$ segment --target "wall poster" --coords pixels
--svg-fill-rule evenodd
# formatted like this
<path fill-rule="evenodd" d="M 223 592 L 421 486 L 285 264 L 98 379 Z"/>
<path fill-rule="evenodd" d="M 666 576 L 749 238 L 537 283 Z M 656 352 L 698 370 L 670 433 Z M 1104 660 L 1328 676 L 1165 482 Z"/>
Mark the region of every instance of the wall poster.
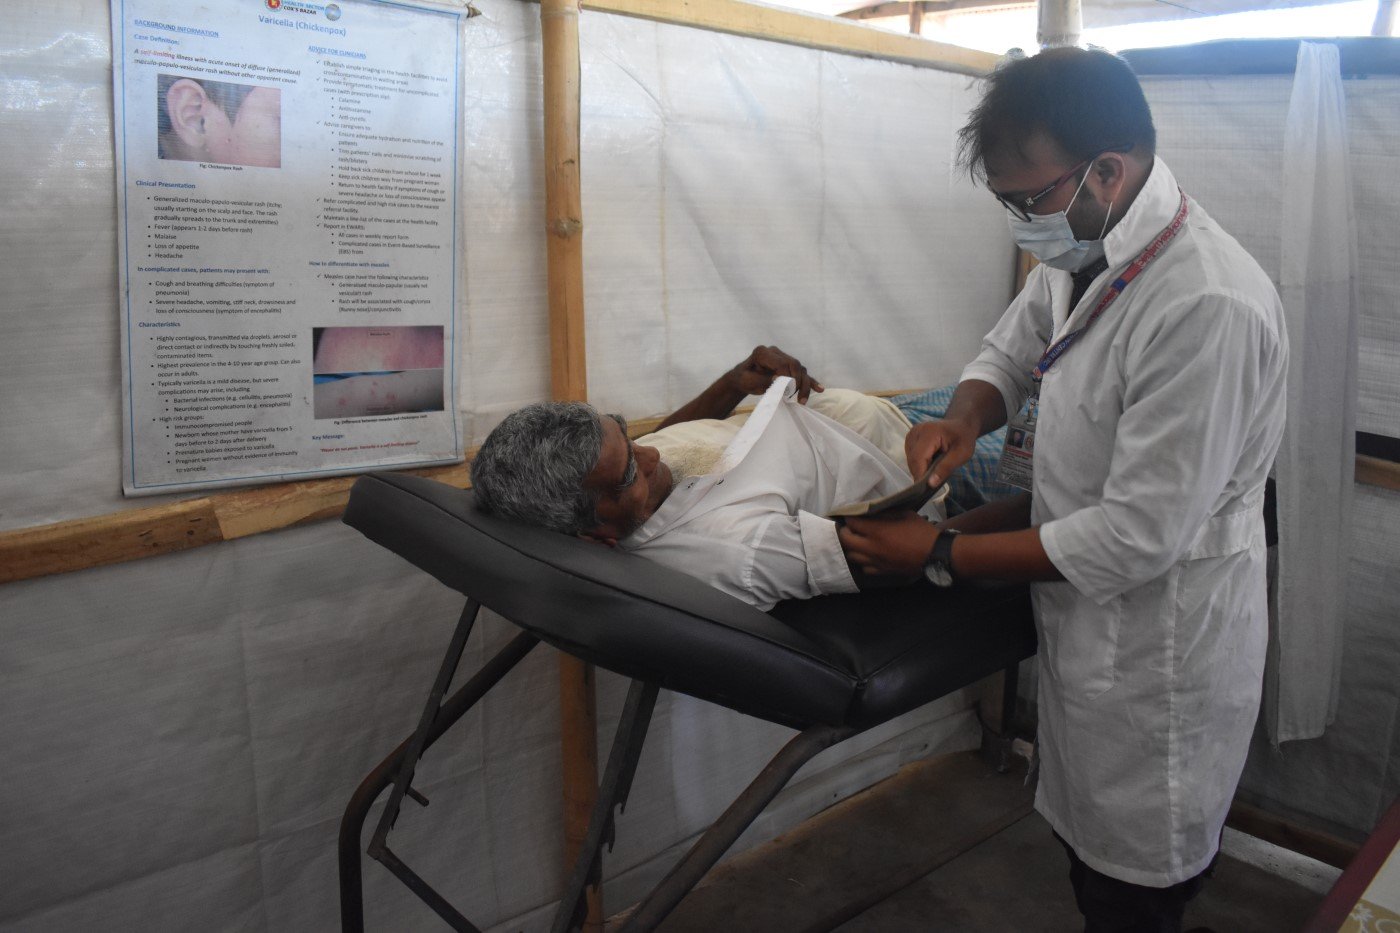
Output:
<path fill-rule="evenodd" d="M 136 495 L 460 461 L 463 449 L 456 418 L 455 330 L 460 24 L 467 10 L 372 0 L 112 0 L 115 125 L 123 341 L 124 491 Z"/>

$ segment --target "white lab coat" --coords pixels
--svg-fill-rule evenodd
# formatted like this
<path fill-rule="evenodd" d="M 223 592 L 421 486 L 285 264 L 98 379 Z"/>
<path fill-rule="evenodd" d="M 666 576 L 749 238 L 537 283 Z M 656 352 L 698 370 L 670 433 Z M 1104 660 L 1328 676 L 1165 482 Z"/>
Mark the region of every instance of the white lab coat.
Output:
<path fill-rule="evenodd" d="M 837 506 L 898 491 L 910 483 L 908 471 L 860 434 L 797 403 L 792 378 L 780 377 L 772 385 L 726 447 L 716 468 L 712 472 L 682 479 L 655 513 L 635 532 L 618 543 L 621 548 L 689 574 L 765 611 L 781 600 L 857 590 L 837 537 L 835 523 L 823 516 Z M 724 424 L 712 422 L 709 427 L 722 430 Z"/>
<path fill-rule="evenodd" d="M 1186 224 L 1174 240 L 1043 377 L 1035 449 L 1032 517 L 1048 555 L 1068 581 L 1033 584 L 1041 673 L 1038 696 L 1040 768 L 1036 807 L 1091 868 L 1131 883 L 1161 887 L 1189 878 L 1208 866 L 1243 765 L 1259 705 L 1267 632 L 1262 490 L 1283 431 L 1287 345 L 1280 299 L 1259 265 L 1192 200 Z M 1018 410 L 1032 388 L 1029 372 L 1054 335 L 1078 328 L 1102 291 L 1172 219 L 1179 205 L 1178 184 L 1158 159 L 1142 193 L 1104 242 L 1109 265 L 1071 314 L 1069 274 L 1038 266 L 962 378 L 989 381 L 1003 393 L 1009 413 Z"/>

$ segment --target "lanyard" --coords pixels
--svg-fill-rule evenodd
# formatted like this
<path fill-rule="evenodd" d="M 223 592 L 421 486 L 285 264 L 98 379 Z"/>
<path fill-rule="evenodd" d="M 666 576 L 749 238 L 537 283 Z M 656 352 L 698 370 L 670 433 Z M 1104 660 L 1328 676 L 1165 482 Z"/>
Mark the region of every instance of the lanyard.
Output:
<path fill-rule="evenodd" d="M 1117 298 L 1128 285 L 1160 254 L 1176 235 L 1184 224 L 1188 212 L 1187 197 L 1181 191 L 1179 209 L 1170 224 L 1160 232 L 1157 236 L 1109 286 L 1082 327 L 1066 335 L 1047 349 L 1031 372 L 1032 378 L 1038 386 L 1045 373 Z"/>

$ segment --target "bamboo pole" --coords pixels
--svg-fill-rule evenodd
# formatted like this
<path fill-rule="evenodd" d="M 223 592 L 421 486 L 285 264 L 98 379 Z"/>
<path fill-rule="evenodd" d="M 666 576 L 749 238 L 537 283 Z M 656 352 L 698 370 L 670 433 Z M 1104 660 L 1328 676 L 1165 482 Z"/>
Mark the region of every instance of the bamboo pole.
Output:
<path fill-rule="evenodd" d="M 1013 288 L 1011 296 L 1013 300 L 1024 288 L 1030 273 L 1038 263 L 1032 255 L 1020 249 L 1016 250 L 1013 272 Z"/>
<path fill-rule="evenodd" d="M 579 0 L 543 0 L 540 10 L 543 47 L 547 258 L 552 394 L 556 400 L 582 401 L 587 399 L 583 281 L 580 153 L 580 111 Z M 594 671 L 592 666 L 563 653 L 559 654 L 562 785 L 565 848 L 564 877 L 582 849 L 597 792 L 598 776 Z M 602 931 L 601 884 L 586 888 L 587 910 L 584 930 Z"/>
<path fill-rule="evenodd" d="M 552 389 L 555 400 L 585 401 L 587 396 L 584 326 L 580 152 L 580 72 L 578 34 L 579 6 L 577 0 L 542 0 L 541 21 L 544 50 L 544 135 L 546 180 L 547 256 Z"/>

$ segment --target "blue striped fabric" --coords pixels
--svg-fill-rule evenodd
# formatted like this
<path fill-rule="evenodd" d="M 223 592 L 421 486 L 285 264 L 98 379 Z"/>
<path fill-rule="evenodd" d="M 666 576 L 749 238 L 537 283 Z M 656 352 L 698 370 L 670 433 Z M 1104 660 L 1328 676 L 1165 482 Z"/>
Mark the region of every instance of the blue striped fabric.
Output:
<path fill-rule="evenodd" d="M 996 481 L 997 466 L 1005 440 L 1006 428 L 1003 427 L 978 439 L 973 457 L 949 480 L 950 490 L 949 494 L 958 507 L 950 511 L 966 510 L 987 502 L 1019 494 L 1022 490 Z M 890 399 L 913 424 L 944 418 L 956 386 L 947 386 L 921 392 L 895 396 Z"/>

